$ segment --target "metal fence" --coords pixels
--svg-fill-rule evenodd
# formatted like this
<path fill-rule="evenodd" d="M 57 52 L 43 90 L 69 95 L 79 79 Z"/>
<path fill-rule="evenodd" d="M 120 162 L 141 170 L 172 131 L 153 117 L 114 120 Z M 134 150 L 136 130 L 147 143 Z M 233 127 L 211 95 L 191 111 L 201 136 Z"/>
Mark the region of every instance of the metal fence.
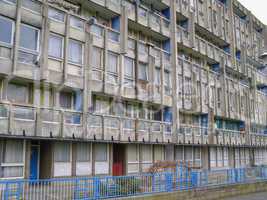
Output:
<path fill-rule="evenodd" d="M 124 197 L 174 191 L 187 190 L 204 187 L 219 186 L 227 184 L 236 184 L 260 181 L 267 181 L 267 167 L 242 168 L 238 169 L 229 169 L 209 171 L 196 171 L 177 166 L 175 171 L 166 172 L 151 174 L 142 174 L 131 176 L 118 176 L 114 177 L 110 176 L 102 177 L 80 178 L 72 178 L 41 180 L 36 181 L 30 180 L 6 180 L 0 182 L 0 195 L 2 200 L 14 200 L 12 199 L 21 200 L 81 200 L 115 198 Z"/>

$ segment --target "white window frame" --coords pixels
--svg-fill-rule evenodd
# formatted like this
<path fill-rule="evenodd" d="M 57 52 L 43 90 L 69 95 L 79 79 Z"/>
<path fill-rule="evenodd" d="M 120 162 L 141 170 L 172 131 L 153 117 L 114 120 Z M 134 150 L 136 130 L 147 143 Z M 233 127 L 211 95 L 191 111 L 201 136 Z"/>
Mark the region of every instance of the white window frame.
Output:
<path fill-rule="evenodd" d="M 37 28 L 33 26 L 26 24 L 23 23 L 19 26 L 22 27 L 20 26 L 25 26 L 37 31 L 38 35 L 37 37 L 37 41 L 36 41 L 37 43 L 36 50 L 33 50 L 25 48 L 20 46 L 20 45 L 19 43 L 18 53 L 20 53 L 20 52 L 36 56 L 36 60 L 37 62 L 39 58 L 40 44 L 40 29 Z M 36 65 L 33 63 L 21 62 L 24 64 L 34 66 Z M 21 33 L 21 28 L 20 30 L 20 35 Z M 21 41 L 21 36 L 20 39 Z"/>

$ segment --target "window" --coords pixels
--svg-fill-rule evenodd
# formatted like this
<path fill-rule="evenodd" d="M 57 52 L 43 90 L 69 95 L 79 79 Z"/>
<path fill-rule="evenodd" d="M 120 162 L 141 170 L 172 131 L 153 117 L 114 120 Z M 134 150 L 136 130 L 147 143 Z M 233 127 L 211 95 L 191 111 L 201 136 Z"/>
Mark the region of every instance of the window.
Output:
<path fill-rule="evenodd" d="M 41 14 L 41 6 L 40 2 L 39 2 L 35 0 L 22 0 L 22 7 L 30 10 Z"/>
<path fill-rule="evenodd" d="M 114 53 L 110 52 L 108 54 L 108 69 L 107 67 L 108 74 L 108 78 L 107 76 L 108 82 L 112 83 L 116 83 L 117 82 L 117 78 L 118 62 L 118 55 Z"/>
<path fill-rule="evenodd" d="M 21 103 L 29 103 L 29 90 L 28 86 L 24 85 L 22 85 L 10 83 L 7 88 L 7 99 L 12 102 Z"/>
<path fill-rule="evenodd" d="M 125 76 L 129 78 L 133 78 L 134 76 L 134 59 L 127 57 L 125 57 L 125 61 L 124 65 L 125 71 Z"/>
<path fill-rule="evenodd" d="M 13 24 L 14 24 L 12 20 L 5 18 L 0 16 L 0 42 L 1 42 L 12 45 L 13 43 Z"/>
<path fill-rule="evenodd" d="M 102 68 L 102 59 L 103 51 L 102 49 L 97 47 L 93 47 L 92 54 L 92 67 L 96 68 L 100 68 L 98 69 Z"/>
<path fill-rule="evenodd" d="M 107 160 L 107 145 L 105 144 L 96 144 L 95 147 L 95 161 L 98 162 L 106 162 Z"/>
<path fill-rule="evenodd" d="M 158 86 L 162 85 L 161 84 L 161 69 L 156 67 L 155 70 L 155 75 L 154 84 Z"/>
<path fill-rule="evenodd" d="M 138 52 L 143 55 L 146 55 L 148 52 L 148 48 L 145 44 L 141 43 L 139 43 L 138 48 Z"/>
<path fill-rule="evenodd" d="M 141 17 L 146 18 L 147 17 L 147 13 L 146 9 L 142 8 L 139 8 L 138 11 L 139 11 L 138 15 Z"/>
<path fill-rule="evenodd" d="M 23 177 L 24 161 L 24 154 L 25 150 L 24 148 L 24 144 L 22 140 L 5 140 L 7 141 L 3 141 L 0 143 L 1 155 L 3 156 L 1 160 L 1 177 L 7 178 L 10 177 Z"/>
<path fill-rule="evenodd" d="M 127 45 L 129 50 L 135 50 L 135 40 L 132 39 L 128 39 L 128 41 Z"/>
<path fill-rule="evenodd" d="M 167 95 L 170 95 L 171 91 L 171 81 L 170 72 L 165 70 L 164 73 L 164 81 L 165 91 Z"/>
<path fill-rule="evenodd" d="M 184 153 L 183 149 L 184 151 L 183 146 L 177 146 L 175 152 L 175 160 L 178 161 L 183 161 L 184 159 Z"/>
<path fill-rule="evenodd" d="M 110 112 L 110 107 L 109 102 L 108 100 L 96 99 L 95 98 L 94 105 L 94 112 L 102 114 L 109 114 Z"/>
<path fill-rule="evenodd" d="M 71 144 L 69 143 L 60 142 L 56 142 L 54 145 L 54 161 L 57 162 L 70 162 L 71 160 Z"/>
<path fill-rule="evenodd" d="M 138 76 L 139 80 L 148 81 L 148 65 L 144 63 L 139 63 L 139 65 Z"/>
<path fill-rule="evenodd" d="M 128 147 L 128 152 L 127 150 L 128 154 L 128 162 L 138 162 L 139 158 L 138 150 L 138 146 L 134 144 L 129 144 Z"/>
<path fill-rule="evenodd" d="M 49 8 L 48 13 L 48 17 L 53 20 L 61 22 L 64 22 L 65 20 L 65 14 L 64 12 L 53 8 Z"/>
<path fill-rule="evenodd" d="M 0 0 L 0 2 L 3 1 L 3 2 L 15 4 L 16 2 L 16 0 Z"/>
<path fill-rule="evenodd" d="M 109 52 L 108 55 L 108 72 L 115 73 L 117 73 L 118 59 L 118 55 L 111 52 Z"/>
<path fill-rule="evenodd" d="M 90 161 L 91 153 L 91 144 L 89 143 L 78 143 L 76 147 L 76 158 L 78 162 L 86 162 Z"/>
<path fill-rule="evenodd" d="M 68 60 L 69 62 L 74 64 L 81 65 L 83 64 L 83 48 L 82 43 L 78 42 L 79 41 L 71 40 L 70 38 L 69 42 L 68 53 L 69 53 L 68 58 L 69 56 Z"/>
<path fill-rule="evenodd" d="M 81 30 L 84 30 L 84 24 L 83 20 L 80 19 L 76 17 L 72 16 L 70 16 L 70 26 Z"/>
<path fill-rule="evenodd" d="M 68 109 L 72 109 L 73 103 L 73 94 L 70 92 L 61 92 L 60 95 L 60 106 L 63 108 Z"/>
<path fill-rule="evenodd" d="M 97 36 L 102 37 L 103 35 L 103 29 L 104 31 L 103 27 L 99 26 L 94 24 L 94 25 L 91 26 L 91 28 L 90 32 Z"/>
<path fill-rule="evenodd" d="M 19 62 L 35 65 L 37 60 L 39 48 L 39 30 L 33 27 L 28 25 L 22 24 L 20 28 L 20 46 L 18 58 Z"/>
<path fill-rule="evenodd" d="M 124 64 L 124 82 L 125 86 L 132 87 L 133 87 L 134 83 L 134 59 L 127 57 L 125 57 Z"/>
<path fill-rule="evenodd" d="M 34 51 L 38 51 L 38 46 L 39 34 L 39 30 L 33 27 L 23 24 L 22 24 L 20 28 L 21 28 L 20 37 L 20 47 L 21 47 L 28 50 Z"/>
<path fill-rule="evenodd" d="M 155 145 L 154 148 L 154 161 L 163 161 L 164 159 L 164 147 L 159 145 Z"/>
<path fill-rule="evenodd" d="M 55 58 L 62 58 L 63 56 L 63 38 L 60 36 L 52 34 L 50 34 L 49 39 L 49 44 L 48 55 Z"/>
<path fill-rule="evenodd" d="M 141 146 L 142 152 L 142 160 L 143 162 L 152 161 L 152 145 L 143 145 Z"/>

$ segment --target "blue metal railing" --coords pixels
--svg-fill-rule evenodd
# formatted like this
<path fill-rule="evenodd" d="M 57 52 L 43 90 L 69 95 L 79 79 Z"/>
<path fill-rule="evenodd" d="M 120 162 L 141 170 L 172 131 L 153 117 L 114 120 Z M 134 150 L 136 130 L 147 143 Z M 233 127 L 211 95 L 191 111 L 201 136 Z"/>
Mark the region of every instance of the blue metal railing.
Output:
<path fill-rule="evenodd" d="M 267 181 L 267 167 L 264 166 L 258 167 L 215 170 L 192 170 L 178 165 L 175 170 L 166 172 L 141 174 L 129 176 L 111 176 L 99 177 L 77 178 L 65 178 L 41 180 L 6 180 L 0 181 L 0 198 L 3 200 L 9 200 L 14 199 L 19 200 L 23 199 L 32 200 L 47 200 L 51 199 L 70 200 L 81 200 L 98 199 L 115 198 L 166 192 L 188 190 L 196 188 L 218 186 L 233 184 L 250 183 L 260 181 Z"/>

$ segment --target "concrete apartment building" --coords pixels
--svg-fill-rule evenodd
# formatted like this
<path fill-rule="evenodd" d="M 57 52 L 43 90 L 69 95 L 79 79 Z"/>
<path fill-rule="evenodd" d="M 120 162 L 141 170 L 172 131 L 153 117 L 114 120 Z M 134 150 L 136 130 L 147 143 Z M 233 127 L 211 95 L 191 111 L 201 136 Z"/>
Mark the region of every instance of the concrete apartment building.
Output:
<path fill-rule="evenodd" d="M 264 54 L 266 27 L 236 0 L 47 0 L 0 0 L 0 163 L 0 178 L 28 178 L 32 179 L 76 176 L 119 175 L 143 172 L 156 161 L 163 160 L 178 161 L 183 160 L 189 162 L 195 167 L 209 169 L 232 168 L 267 164 L 267 62 L 267 54 Z"/>

